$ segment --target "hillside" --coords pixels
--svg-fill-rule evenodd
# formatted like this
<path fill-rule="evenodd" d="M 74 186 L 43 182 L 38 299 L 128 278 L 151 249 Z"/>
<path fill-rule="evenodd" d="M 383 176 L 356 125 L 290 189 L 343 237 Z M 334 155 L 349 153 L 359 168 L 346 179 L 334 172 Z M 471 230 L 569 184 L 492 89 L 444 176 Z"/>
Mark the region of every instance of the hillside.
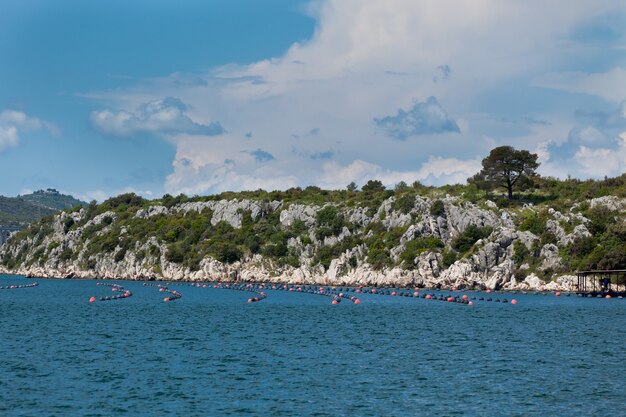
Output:
<path fill-rule="evenodd" d="M 31 194 L 20 195 L 16 197 L 8 197 L 0 196 L 0 225 L 5 226 L 21 226 L 61 210 L 68 209 L 78 206 L 86 206 L 87 204 L 69 195 L 64 195 L 53 189 L 35 191 Z"/>
<path fill-rule="evenodd" d="M 600 181 L 589 181 L 540 179 L 532 190 L 519 194 L 511 201 L 499 195 L 488 195 L 471 185 L 437 188 L 400 184 L 393 190 L 386 190 L 372 181 L 361 190 L 326 191 L 315 187 L 271 192 L 255 191 L 194 198 L 165 196 L 161 199 L 149 201 L 130 194 L 44 218 L 14 236 L 0 250 L 3 271 L 37 276 L 182 280 L 231 279 L 348 285 L 447 286 L 505 289 L 571 289 L 573 271 L 590 268 L 624 268 L 626 260 L 626 176 Z"/>

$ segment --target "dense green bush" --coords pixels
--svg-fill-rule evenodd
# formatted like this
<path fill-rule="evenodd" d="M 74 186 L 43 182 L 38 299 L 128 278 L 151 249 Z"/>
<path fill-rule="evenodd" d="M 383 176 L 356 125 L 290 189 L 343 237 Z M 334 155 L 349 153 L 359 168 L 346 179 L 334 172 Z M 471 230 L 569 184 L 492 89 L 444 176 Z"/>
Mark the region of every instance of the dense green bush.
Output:
<path fill-rule="evenodd" d="M 443 201 L 441 200 L 435 200 L 431 205 L 430 210 L 430 214 L 434 216 L 443 216 L 445 213 L 445 206 Z"/>
<path fill-rule="evenodd" d="M 444 243 L 440 239 L 430 236 L 425 236 L 407 242 L 404 250 L 400 256 L 400 261 L 404 263 L 404 265 L 410 268 L 414 265 L 414 259 L 420 254 L 427 251 L 432 251 L 444 247 Z"/>
<path fill-rule="evenodd" d="M 404 193 L 394 201 L 393 208 L 395 210 L 397 210 L 405 214 L 407 214 L 414 208 L 415 204 L 415 195 L 411 193 Z"/>
<path fill-rule="evenodd" d="M 522 221 L 519 226 L 519 231 L 529 231 L 535 235 L 540 236 L 546 229 L 546 217 L 545 213 L 538 214 L 537 212 L 533 211 L 526 211 L 520 216 Z"/>
<path fill-rule="evenodd" d="M 475 225 L 470 225 L 458 236 L 452 241 L 451 246 L 457 251 L 462 254 L 468 252 L 478 240 L 483 239 L 487 237 L 492 233 L 493 229 L 490 227 L 479 227 Z"/>

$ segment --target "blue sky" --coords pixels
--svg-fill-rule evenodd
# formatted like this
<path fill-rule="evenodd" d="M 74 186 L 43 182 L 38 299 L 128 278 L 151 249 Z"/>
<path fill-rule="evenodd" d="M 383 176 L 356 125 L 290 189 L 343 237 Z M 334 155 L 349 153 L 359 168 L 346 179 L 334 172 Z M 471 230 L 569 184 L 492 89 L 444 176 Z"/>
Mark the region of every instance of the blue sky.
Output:
<path fill-rule="evenodd" d="M 626 170 L 626 5 L 620 1 L 502 1 L 326 0 L 304 1 L 268 0 L 178 1 L 40 1 L 0 2 L 0 161 L 6 174 L 0 177 L 0 194 L 12 195 L 50 186 L 89 199 L 99 199 L 130 190 L 152 198 L 167 193 L 208 194 L 225 190 L 278 189 L 313 184 L 337 189 L 375 177 L 390 185 L 417 180 L 430 184 L 462 182 L 480 168 L 480 160 L 495 146 L 507 144 L 537 152 L 542 159 L 541 174 L 587 178 L 618 175 Z"/>

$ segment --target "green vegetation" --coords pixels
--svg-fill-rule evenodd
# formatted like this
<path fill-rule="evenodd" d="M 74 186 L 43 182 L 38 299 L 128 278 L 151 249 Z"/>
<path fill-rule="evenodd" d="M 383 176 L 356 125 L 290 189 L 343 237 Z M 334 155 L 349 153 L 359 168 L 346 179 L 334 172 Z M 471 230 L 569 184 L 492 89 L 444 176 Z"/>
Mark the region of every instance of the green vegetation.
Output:
<path fill-rule="evenodd" d="M 70 209 L 76 206 L 85 206 L 85 203 L 70 196 L 61 194 L 52 189 L 35 191 L 34 193 L 15 197 L 6 197 L 0 196 L 0 225 L 5 226 L 21 226 L 49 215 L 60 210 Z"/>
<path fill-rule="evenodd" d="M 468 252 L 474 245 L 478 240 L 483 239 L 487 237 L 492 233 L 493 229 L 490 227 L 479 227 L 474 225 L 470 225 L 458 236 L 452 241 L 451 247 L 462 255 Z"/>
<path fill-rule="evenodd" d="M 84 206 L 84 215 L 80 218 L 74 213 L 82 207 L 64 208 L 75 217 L 65 216 L 56 226 L 56 233 L 77 236 L 74 247 L 53 236 L 53 216 L 40 205 L 36 210 L 49 216 L 33 222 L 15 235 L 10 242 L 19 242 L 28 238 L 31 245 L 2 256 L 2 263 L 9 268 L 25 263 L 42 264 L 53 256 L 63 261 L 78 261 L 81 268 L 94 270 L 98 256 L 105 255 L 119 263 L 134 258 L 160 272 L 162 260 L 176 263 L 195 271 L 200 269 L 202 260 L 208 257 L 230 264 L 262 255 L 263 261 L 273 266 L 299 266 L 301 261 L 328 268 L 333 260 L 343 255 L 348 259 L 347 267 L 354 268 L 365 261 L 377 269 L 396 267 L 413 268 L 417 257 L 424 252 L 438 252 L 445 267 L 477 251 L 476 242 L 490 237 L 493 228 L 470 225 L 461 234 L 445 242 L 433 236 L 421 236 L 399 245 L 409 226 L 405 221 L 402 227 L 393 227 L 399 213 L 411 215 L 399 217 L 415 225 L 424 217 L 446 217 L 446 195 L 458 198 L 460 207 L 466 200 L 487 209 L 484 192 L 491 192 L 490 198 L 499 208 L 488 208 L 490 217 L 501 208 L 506 208 L 518 230 L 531 232 L 539 238 L 531 249 L 518 241 L 514 241 L 513 258 L 517 268 L 527 263 L 520 275 L 533 272 L 548 278 L 551 273 L 593 268 L 622 268 L 626 266 L 626 226 L 623 213 L 613 211 L 599 204 L 591 209 L 588 199 L 610 195 L 626 198 L 626 175 L 597 181 L 559 180 L 533 175 L 530 183 L 531 171 L 525 169 L 514 183 L 517 192 L 498 195 L 490 181 L 488 188 L 476 180 L 467 185 L 451 185 L 438 188 L 400 182 L 392 189 L 386 189 L 380 181 L 370 180 L 360 190 L 354 182 L 344 190 L 323 190 L 314 186 L 277 191 L 258 190 L 198 197 L 164 195 L 161 199 L 149 201 L 131 193 L 114 197 L 100 204 L 93 203 Z M 212 210 L 196 211 L 171 210 L 167 215 L 136 216 L 139 210 L 158 205 L 173 208 L 183 203 L 195 203 L 223 199 L 251 200 L 258 203 L 261 212 L 254 220 L 250 211 L 240 210 L 241 228 L 223 221 L 216 222 Z M 567 215 L 572 207 L 574 213 L 584 216 L 589 221 L 572 217 L 555 221 L 569 234 L 579 225 L 583 223 L 592 234 L 559 246 L 561 261 L 560 271 L 543 270 L 539 253 L 544 244 L 559 244 L 556 234 L 546 228 L 549 219 L 560 219 L 551 215 L 550 207 Z M 280 223 L 280 211 L 295 203 L 318 206 L 314 221 L 295 220 L 289 227 Z M 11 205 L 13 215 L 26 220 L 33 213 L 20 211 L 14 204 L 39 204 L 47 198 L 58 199 L 58 194 L 42 192 L 29 201 L 0 198 L 0 208 Z M 358 208 L 369 215 L 364 227 L 349 211 Z M 381 204 L 392 195 L 394 199 L 391 208 L 396 214 L 380 209 Z M 430 198 L 431 206 L 425 208 L 419 201 L 420 196 Z M 274 201 L 282 202 L 282 209 L 271 209 Z"/>
<path fill-rule="evenodd" d="M 406 242 L 405 249 L 401 254 L 400 259 L 405 265 L 409 269 L 414 266 L 414 259 L 420 254 L 428 251 L 430 252 L 438 250 L 445 247 L 444 243 L 440 239 L 430 236 L 422 237 Z"/>
<path fill-rule="evenodd" d="M 535 175 L 535 170 L 541 165 L 537 162 L 538 156 L 525 150 L 517 150 L 509 146 L 502 146 L 492 149 L 490 153 L 482 162 L 483 169 L 469 180 L 473 182 L 480 188 L 488 189 L 492 187 L 504 187 L 507 191 L 507 196 L 509 200 L 513 200 L 513 187 L 517 186 L 521 188 L 525 188 L 532 185 L 532 179 Z"/>

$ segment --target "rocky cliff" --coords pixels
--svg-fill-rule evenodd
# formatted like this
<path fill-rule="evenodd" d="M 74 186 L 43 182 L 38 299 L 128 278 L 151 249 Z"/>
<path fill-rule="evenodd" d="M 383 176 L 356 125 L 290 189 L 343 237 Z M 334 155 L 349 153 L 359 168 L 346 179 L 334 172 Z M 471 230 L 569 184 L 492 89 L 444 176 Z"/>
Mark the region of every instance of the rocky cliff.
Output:
<path fill-rule="evenodd" d="M 411 195 L 386 197 L 377 205 L 345 204 L 339 201 L 320 204 L 272 200 L 228 199 L 176 202 L 146 201 L 133 196 L 121 196 L 115 201 L 59 213 L 34 224 L 12 237 L 0 250 L 1 272 L 45 277 L 180 280 L 222 280 L 263 281 L 333 285 L 355 285 L 481 288 L 512 290 L 571 290 L 575 279 L 571 273 L 593 254 L 595 247 L 579 249 L 581 245 L 591 245 L 597 221 L 589 213 L 601 212 L 607 218 L 604 224 L 617 238 L 617 252 L 606 249 L 619 263 L 625 247 L 622 234 L 626 227 L 626 200 L 611 196 L 581 201 L 562 211 L 547 206 L 503 208 L 488 200 L 472 203 L 458 196 Z"/>

